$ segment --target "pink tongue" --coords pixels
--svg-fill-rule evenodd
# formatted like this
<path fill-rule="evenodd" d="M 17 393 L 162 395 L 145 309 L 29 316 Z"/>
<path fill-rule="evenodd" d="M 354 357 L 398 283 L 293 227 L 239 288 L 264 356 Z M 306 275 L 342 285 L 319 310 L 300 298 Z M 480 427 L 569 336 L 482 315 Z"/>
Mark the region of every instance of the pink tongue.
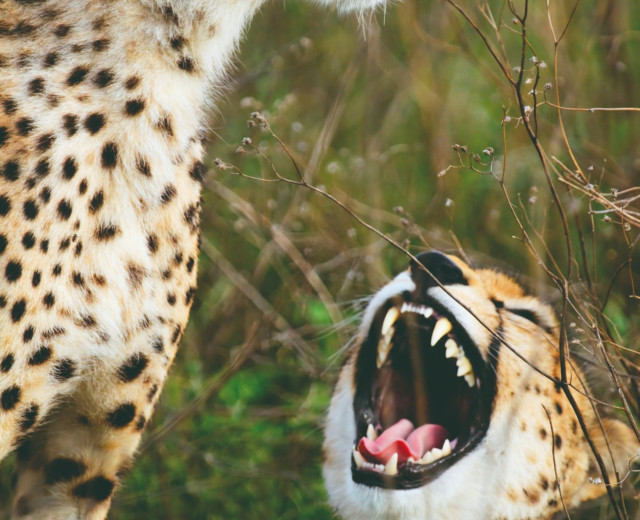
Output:
<path fill-rule="evenodd" d="M 448 436 L 448 431 L 443 427 L 436 424 L 426 424 L 416 429 L 408 419 L 402 419 L 382 432 L 378 438 L 374 441 L 366 437 L 362 438 L 358 445 L 358 450 L 367 461 L 385 465 L 394 453 L 398 453 L 398 463 L 406 462 L 411 456 L 414 460 L 419 460 L 428 451 L 435 447 L 440 448 Z"/>

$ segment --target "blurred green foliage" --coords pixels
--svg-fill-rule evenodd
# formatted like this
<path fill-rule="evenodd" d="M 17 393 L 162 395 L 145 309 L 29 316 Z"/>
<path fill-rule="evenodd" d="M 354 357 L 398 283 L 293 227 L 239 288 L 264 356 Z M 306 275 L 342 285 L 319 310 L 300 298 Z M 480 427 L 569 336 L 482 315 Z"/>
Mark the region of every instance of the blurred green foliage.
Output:
<path fill-rule="evenodd" d="M 199 289 L 182 347 L 148 431 L 154 432 L 179 411 L 193 408 L 191 415 L 162 437 L 147 444 L 114 501 L 110 519 L 331 519 L 320 474 L 323 415 L 329 402 L 332 385 L 366 297 L 407 262 L 405 256 L 359 224 L 336 204 L 306 189 L 278 182 L 252 180 L 213 166 L 215 157 L 253 177 L 275 179 L 268 160 L 258 156 L 253 147 L 269 158 L 280 175 L 295 180 L 297 174 L 287 154 L 266 130 L 246 127 L 252 111 L 260 111 L 294 157 L 308 182 L 326 189 L 371 225 L 417 252 L 426 248 L 462 249 L 482 261 L 521 272 L 535 289 L 553 298 L 557 291 L 521 238 L 523 234 L 505 200 L 500 178 L 544 263 L 556 260 L 563 274 L 567 264 L 566 238 L 536 151 L 524 129 L 514 92 L 474 29 L 446 1 L 405 0 L 360 23 L 300 1 L 268 3 L 254 21 L 240 50 L 232 89 L 218 94 L 218 108 L 212 115 L 208 164 L 211 168 L 204 193 Z M 572 3 L 552 1 L 550 17 L 558 33 L 569 23 L 554 64 L 554 40 L 544 2 L 530 2 L 523 90 L 526 104 L 532 105 L 530 80 L 539 70 L 538 92 L 554 104 L 557 84 L 565 107 L 640 107 L 640 4 L 631 0 L 582 0 L 571 18 Z M 602 303 L 612 285 L 605 312 L 614 330 L 613 339 L 635 350 L 640 322 L 633 281 L 638 282 L 637 226 L 626 229 L 619 216 L 588 213 L 603 208 L 588 196 L 564 187 L 551 173 L 569 220 L 575 266 L 572 285 Z M 577 163 L 601 193 L 637 187 L 640 176 L 640 114 L 636 112 L 562 112 L 564 128 Z M 502 46 L 513 76 L 520 61 L 522 37 L 505 1 L 460 1 L 496 50 Z M 553 156 L 574 171 L 555 107 L 540 104 L 537 111 L 538 135 L 549 163 Z M 248 358 L 204 404 L 192 404 L 245 348 L 251 351 Z M 10 463 L 0 476 L 0 495 L 7 496 Z M 501 45 L 480 6 L 500 25 Z M 600 508 L 579 518 L 605 518 Z M 531 59 L 534 53 L 547 67 L 535 67 Z M 580 253 L 581 229 L 588 265 Z M 451 149 L 456 144 L 467 147 L 468 153 Z M 253 146 L 242 146 L 242 138 L 250 137 Z M 588 274 L 593 289 L 583 289 Z M 513 2 L 521 13 L 523 0 Z M 492 146 L 493 156 L 482 153 Z"/>

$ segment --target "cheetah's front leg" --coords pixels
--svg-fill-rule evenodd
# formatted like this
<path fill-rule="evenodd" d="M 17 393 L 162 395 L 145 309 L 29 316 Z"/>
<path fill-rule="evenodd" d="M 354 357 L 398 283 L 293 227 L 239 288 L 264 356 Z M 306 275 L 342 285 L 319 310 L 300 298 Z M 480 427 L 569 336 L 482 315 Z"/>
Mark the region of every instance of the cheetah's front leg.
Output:
<path fill-rule="evenodd" d="M 166 363 L 161 356 L 142 352 L 127 359 L 115 371 L 113 366 L 96 368 L 96 376 L 84 380 L 74 393 L 49 415 L 46 425 L 25 442 L 18 453 L 17 476 L 12 519 L 49 520 L 78 519 L 97 520 L 105 518 L 115 489 L 124 471 L 129 467 L 147 420 L 151 414 L 166 372 Z"/>

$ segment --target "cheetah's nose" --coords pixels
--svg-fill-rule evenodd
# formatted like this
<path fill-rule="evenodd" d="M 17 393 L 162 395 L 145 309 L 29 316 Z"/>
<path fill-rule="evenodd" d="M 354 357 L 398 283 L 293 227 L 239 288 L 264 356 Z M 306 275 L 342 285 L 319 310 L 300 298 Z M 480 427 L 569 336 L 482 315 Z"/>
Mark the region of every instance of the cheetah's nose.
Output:
<path fill-rule="evenodd" d="M 443 285 L 447 285 L 460 284 L 467 285 L 467 282 L 461 269 L 446 255 L 439 251 L 433 250 L 416 255 L 416 259 Z M 428 289 L 437 285 L 431 276 L 415 262 L 412 260 L 410 266 L 412 279 L 416 285 L 415 296 L 423 295 Z"/>

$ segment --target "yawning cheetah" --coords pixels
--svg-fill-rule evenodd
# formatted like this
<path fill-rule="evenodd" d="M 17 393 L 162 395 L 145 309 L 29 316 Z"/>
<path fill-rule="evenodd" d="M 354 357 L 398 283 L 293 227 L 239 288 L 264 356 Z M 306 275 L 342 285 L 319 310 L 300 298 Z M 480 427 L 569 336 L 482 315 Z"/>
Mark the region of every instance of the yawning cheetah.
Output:
<path fill-rule="evenodd" d="M 443 287 L 415 263 L 374 296 L 364 316 L 360 334 L 337 384 L 326 425 L 324 475 L 332 505 L 347 520 L 499 520 L 547 519 L 564 507 L 570 508 L 605 493 L 600 472 L 575 413 L 561 386 L 559 358 L 559 325 L 552 308 L 529 294 L 508 275 L 488 269 L 475 269 L 455 257 L 432 251 L 416 257 L 437 279 Z M 602 416 L 600 425 L 589 399 L 585 378 L 577 367 L 568 365 L 567 379 L 589 434 L 603 459 L 611 482 L 615 484 L 614 462 L 622 479 L 639 444 L 630 428 L 619 420 Z"/>

